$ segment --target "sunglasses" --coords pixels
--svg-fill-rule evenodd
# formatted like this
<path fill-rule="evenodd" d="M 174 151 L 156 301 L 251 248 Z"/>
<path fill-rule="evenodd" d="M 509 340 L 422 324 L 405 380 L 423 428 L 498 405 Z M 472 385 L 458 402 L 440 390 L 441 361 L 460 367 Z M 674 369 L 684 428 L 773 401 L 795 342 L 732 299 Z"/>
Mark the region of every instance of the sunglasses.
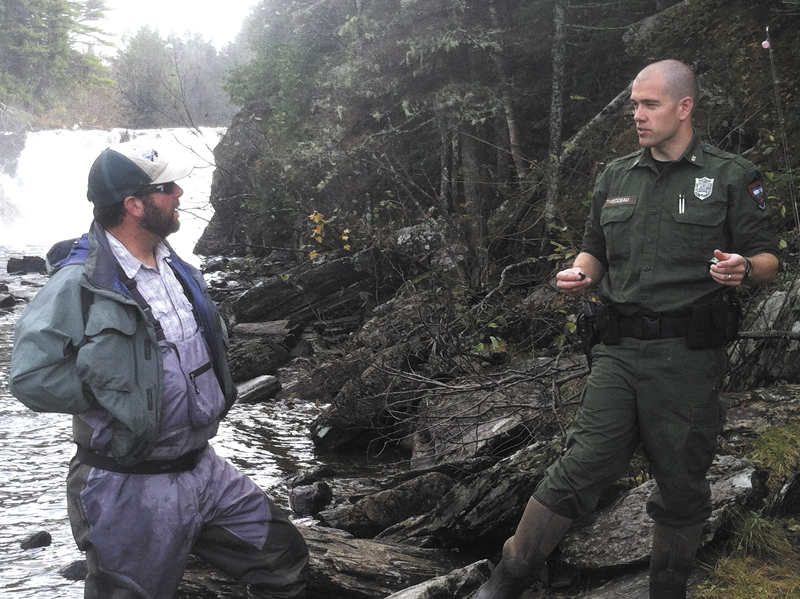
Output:
<path fill-rule="evenodd" d="M 148 195 L 152 193 L 158 192 L 168 194 L 174 193 L 175 188 L 176 184 L 173 182 L 168 182 L 166 183 L 149 186 L 142 190 L 136 193 L 137 196 L 144 195 Z"/>

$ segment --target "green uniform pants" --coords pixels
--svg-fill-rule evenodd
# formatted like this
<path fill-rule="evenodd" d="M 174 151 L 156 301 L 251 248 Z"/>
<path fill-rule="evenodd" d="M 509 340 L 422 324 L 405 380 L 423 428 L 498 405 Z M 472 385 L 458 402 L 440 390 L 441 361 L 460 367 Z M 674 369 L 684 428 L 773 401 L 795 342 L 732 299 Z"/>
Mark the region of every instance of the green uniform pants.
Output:
<path fill-rule="evenodd" d="M 710 488 L 705 477 L 713 459 L 724 419 L 724 410 L 719 402 L 718 391 L 727 367 L 726 349 L 690 350 L 682 337 L 646 341 L 625 337 L 619 345 L 610 346 L 600 343 L 592 349 L 593 363 L 580 408 L 568 436 L 564 454 L 550 467 L 535 493 L 535 497 L 559 515 L 574 519 L 594 510 L 604 489 L 625 473 L 636 447 L 642 446 L 657 484 L 647 503 L 648 514 L 656 521 L 673 526 L 684 526 L 704 522 L 711 514 Z"/>

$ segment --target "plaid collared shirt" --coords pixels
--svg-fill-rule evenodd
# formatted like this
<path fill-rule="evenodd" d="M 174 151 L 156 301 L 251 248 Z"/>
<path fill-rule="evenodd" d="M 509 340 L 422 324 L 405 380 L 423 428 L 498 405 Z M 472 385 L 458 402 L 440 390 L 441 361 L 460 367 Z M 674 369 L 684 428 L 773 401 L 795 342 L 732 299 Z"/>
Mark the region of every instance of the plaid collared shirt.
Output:
<path fill-rule="evenodd" d="M 187 339 L 197 332 L 198 328 L 192 310 L 192 306 L 185 294 L 182 286 L 169 264 L 169 251 L 163 241 L 157 245 L 154 252 L 158 269 L 144 264 L 132 255 L 119 240 L 106 231 L 106 236 L 112 251 L 125 274 L 136 281 L 138 290 L 150 306 L 154 316 L 160 323 L 166 339 L 175 341 Z"/>

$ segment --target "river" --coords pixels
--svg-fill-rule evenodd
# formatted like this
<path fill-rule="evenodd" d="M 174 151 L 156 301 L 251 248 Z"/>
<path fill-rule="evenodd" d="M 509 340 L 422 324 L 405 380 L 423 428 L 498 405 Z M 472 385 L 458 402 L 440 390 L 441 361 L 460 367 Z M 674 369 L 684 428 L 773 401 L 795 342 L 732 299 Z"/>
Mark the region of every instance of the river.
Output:
<path fill-rule="evenodd" d="M 68 463 L 74 453 L 69 415 L 33 413 L 9 395 L 7 386 L 8 368 L 15 321 L 25 306 L 21 304 L 14 311 L 0 314 L 0 592 L 3 598 L 76 599 L 83 597 L 83 582 L 71 582 L 60 575 L 63 568 L 83 557 L 74 544 L 66 513 L 65 484 Z M 0 283 L 8 284 L 10 294 L 30 298 L 46 280 L 44 275 L 6 275 L 7 260 L 10 256 L 43 255 L 52 243 L 83 233 L 91 220 L 91 206 L 85 197 L 85 181 L 91 161 L 119 132 L 77 132 L 43 132 L 29 135 L 15 174 L 0 176 L 0 198 L 10 202 L 16 215 L 0 223 Z M 234 406 L 213 443 L 218 453 L 228 458 L 288 510 L 288 496 L 282 480 L 289 474 L 306 471 L 322 463 L 307 435 L 309 425 L 321 408 L 313 403 L 300 400 L 289 403 L 277 402 Z M 184 258 L 199 264 L 200 258 L 192 255 L 192 249 L 211 211 L 207 202 L 211 176 L 210 153 L 222 130 L 209 130 L 193 141 L 194 132 L 181 130 L 141 134 L 188 146 L 193 143 L 201 161 L 210 161 L 181 183 L 186 192 L 182 201 L 182 230 L 169 239 Z M 48 548 L 21 550 L 20 541 L 39 531 L 48 531 L 54 540 Z M 346 463 L 345 467 L 361 471 L 361 465 Z M 341 472 L 342 463 L 332 465 Z"/>

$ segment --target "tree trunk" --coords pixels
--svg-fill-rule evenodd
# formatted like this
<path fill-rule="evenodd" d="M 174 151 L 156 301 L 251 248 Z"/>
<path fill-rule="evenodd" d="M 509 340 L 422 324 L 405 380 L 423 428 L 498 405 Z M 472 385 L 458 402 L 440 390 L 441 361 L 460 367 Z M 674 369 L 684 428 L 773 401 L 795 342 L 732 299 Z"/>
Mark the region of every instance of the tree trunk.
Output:
<path fill-rule="evenodd" d="M 509 89 L 510 83 L 505 58 L 501 52 L 497 52 L 493 55 L 500 85 L 501 95 L 508 132 L 509 147 L 516 170 L 518 179 L 522 180 L 526 178 L 528 171 L 527 165 L 520 151 L 520 135 L 515 111 Z M 493 26 L 500 31 L 501 25 L 494 2 L 490 2 L 489 10 Z"/>
<path fill-rule="evenodd" d="M 461 136 L 461 146 L 464 204 L 462 220 L 462 226 L 469 256 L 468 272 L 470 288 L 474 290 L 479 290 L 486 286 L 488 278 L 488 254 L 485 236 L 485 225 L 482 213 L 482 205 L 479 187 L 479 180 L 480 162 L 478 156 L 478 144 L 473 128 L 464 127 Z"/>
<path fill-rule="evenodd" d="M 549 155 L 547 165 L 547 194 L 545 207 L 544 230 L 541 253 L 544 256 L 549 254 L 548 240 L 551 227 L 555 224 L 556 212 L 556 203 L 559 187 L 559 156 L 562 142 L 563 100 L 563 87 L 565 67 L 566 37 L 565 17 L 566 13 L 566 0 L 556 0 L 554 7 L 554 17 L 555 31 L 553 40 L 552 61 L 552 83 L 551 98 Z"/>

